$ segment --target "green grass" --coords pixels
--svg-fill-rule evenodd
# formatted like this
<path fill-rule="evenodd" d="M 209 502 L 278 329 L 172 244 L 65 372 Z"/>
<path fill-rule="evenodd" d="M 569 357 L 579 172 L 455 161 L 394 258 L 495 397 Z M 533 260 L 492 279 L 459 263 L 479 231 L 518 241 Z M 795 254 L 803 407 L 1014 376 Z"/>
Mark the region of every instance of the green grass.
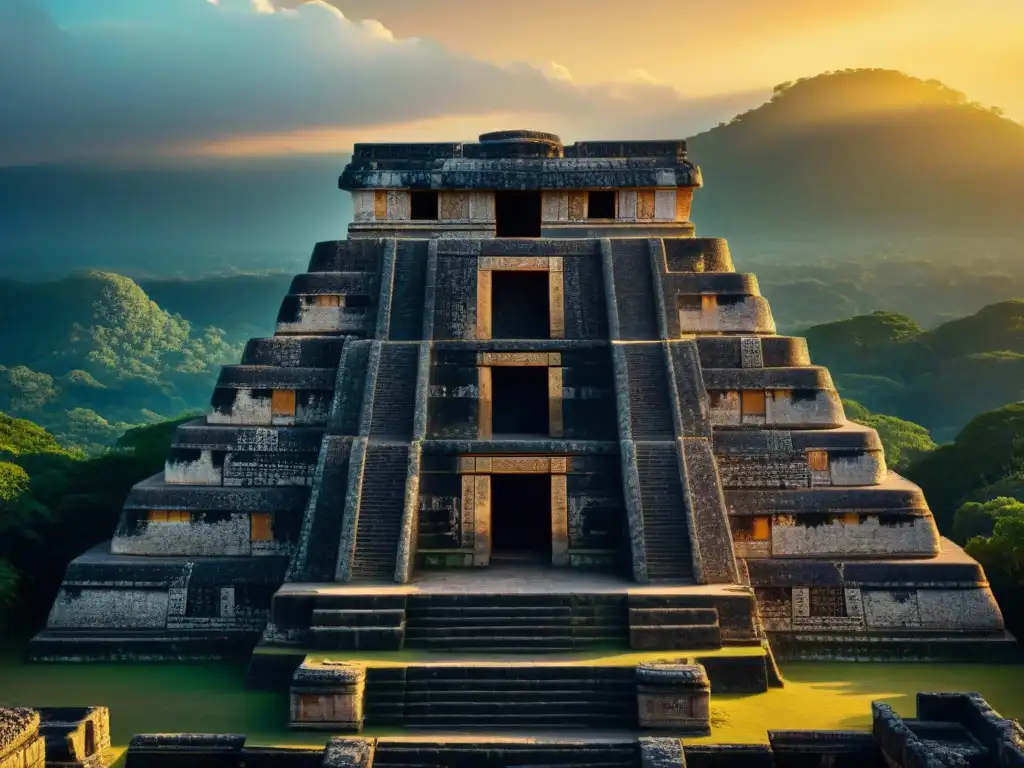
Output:
<path fill-rule="evenodd" d="M 245 666 L 231 663 L 198 664 L 52 665 L 28 665 L 12 655 L 0 656 L 0 705 L 41 706 L 104 704 L 110 708 L 114 743 L 118 754 L 124 750 L 132 734 L 183 731 L 244 733 L 255 744 L 287 746 L 323 745 L 329 736 L 321 733 L 298 734 L 287 731 L 287 693 L 252 692 L 244 689 Z M 914 695 L 920 691 L 978 691 L 1006 717 L 1024 718 L 1024 666 L 916 664 L 789 663 L 782 666 L 787 686 L 758 695 L 717 695 L 712 698 L 713 735 L 696 741 L 727 743 L 764 743 L 768 729 L 866 729 L 870 723 L 870 703 L 875 700 L 888 701 L 903 715 L 914 714 Z M 370 730 L 369 735 L 393 735 L 395 731 Z"/>
<path fill-rule="evenodd" d="M 602 666 L 635 666 L 640 663 L 697 656 L 702 657 L 734 657 L 763 656 L 765 652 L 760 646 L 731 646 L 703 651 L 660 651 L 638 652 L 618 647 L 570 653 L 544 654 L 544 663 L 561 665 Z M 327 659 L 360 663 L 373 667 L 388 667 L 430 663 L 475 663 L 493 664 L 496 658 L 513 664 L 518 661 L 515 655 L 490 656 L 486 654 L 469 655 L 408 649 L 398 651 L 384 651 L 380 652 L 360 651 L 329 652 L 318 651 L 306 653 L 307 658 L 315 662 Z M 267 648 L 257 650 L 257 654 L 295 653 L 286 649 Z M 537 656 L 524 655 L 523 659 L 536 662 Z"/>

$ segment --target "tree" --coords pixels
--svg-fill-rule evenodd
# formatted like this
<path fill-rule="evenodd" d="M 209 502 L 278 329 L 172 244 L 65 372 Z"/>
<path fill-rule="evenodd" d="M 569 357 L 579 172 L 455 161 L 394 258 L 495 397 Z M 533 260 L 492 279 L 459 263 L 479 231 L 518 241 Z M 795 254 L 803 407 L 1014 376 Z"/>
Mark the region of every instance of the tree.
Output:
<path fill-rule="evenodd" d="M 992 536 L 997 523 L 1001 518 L 1015 515 L 1024 517 L 1024 503 L 1016 499 L 1007 497 L 998 497 L 985 502 L 966 502 L 955 513 L 952 532 L 953 539 L 963 545 L 975 537 L 986 538 Z"/>
<path fill-rule="evenodd" d="M 965 548 L 967 552 L 981 563 L 990 579 L 1001 584 L 1012 586 L 1024 586 L 1024 504 L 1011 499 L 996 499 L 984 506 L 980 514 L 987 514 L 995 521 L 990 535 L 977 535 L 969 540 Z"/>
<path fill-rule="evenodd" d="M 1024 402 L 1018 402 L 977 416 L 962 429 L 951 444 L 941 446 L 908 468 L 907 475 L 909 479 L 921 486 L 925 493 L 941 530 L 945 532 L 951 531 L 954 513 L 971 494 L 1013 476 L 1024 474 Z"/>
<path fill-rule="evenodd" d="M 871 413 L 859 403 L 851 400 L 844 400 L 843 404 L 847 417 L 852 421 L 876 429 L 885 452 L 887 466 L 894 471 L 902 472 L 915 462 L 936 449 L 936 445 L 932 440 L 928 430 L 917 424 L 891 416 Z"/>
<path fill-rule="evenodd" d="M 47 432 L 44 428 L 28 420 L 14 418 L 0 411 L 0 458 L 5 454 L 9 457 L 27 454 L 65 454 L 65 451 L 52 435 Z"/>
<path fill-rule="evenodd" d="M 0 606 L 10 606 L 17 601 L 17 587 L 21 580 L 21 575 L 11 561 L 15 550 L 24 547 L 26 543 L 39 543 L 39 528 L 52 517 L 51 512 L 38 502 L 32 494 L 30 478 L 23 468 L 11 462 L 0 461 Z"/>

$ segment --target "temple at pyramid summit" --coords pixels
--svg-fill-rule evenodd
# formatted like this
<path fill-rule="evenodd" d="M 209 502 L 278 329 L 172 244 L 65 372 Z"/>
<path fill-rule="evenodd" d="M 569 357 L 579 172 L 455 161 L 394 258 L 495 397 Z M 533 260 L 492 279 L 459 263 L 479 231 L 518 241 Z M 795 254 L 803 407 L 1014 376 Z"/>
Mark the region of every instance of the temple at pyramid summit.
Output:
<path fill-rule="evenodd" d="M 980 565 L 939 534 L 920 489 L 887 469 L 877 432 L 848 421 L 827 370 L 812 365 L 804 340 L 779 335 L 754 275 L 737 272 L 725 240 L 695 236 L 690 204 L 703 179 L 682 141 L 561 142 L 557 136 L 525 130 L 483 134 L 477 143 L 358 144 L 338 186 L 352 195 L 355 213 L 346 240 L 320 243 L 280 306 L 274 337 L 251 340 L 240 364 L 223 367 L 208 415 L 178 427 L 164 472 L 137 485 L 128 496 L 113 540 L 74 559 L 32 654 L 39 660 L 202 659 L 252 652 L 250 683 L 293 688 L 296 726 L 313 721 L 442 726 L 637 724 L 634 684 L 660 685 L 659 653 L 684 687 L 755 691 L 781 683 L 773 659 L 991 659 L 1014 648 Z M 332 714 L 310 708 L 320 687 L 361 691 L 360 707 Z M 544 704 L 541 682 L 557 677 L 583 698 L 576 709 Z M 481 697 L 444 699 L 445 675 L 479 681 Z M 587 667 L 588 657 L 646 653 L 652 668 L 607 662 Z M 400 649 L 420 660 L 379 666 L 358 659 Z M 583 696 L 596 679 L 605 687 L 598 701 Z M 500 696 L 493 711 L 483 693 Z"/>

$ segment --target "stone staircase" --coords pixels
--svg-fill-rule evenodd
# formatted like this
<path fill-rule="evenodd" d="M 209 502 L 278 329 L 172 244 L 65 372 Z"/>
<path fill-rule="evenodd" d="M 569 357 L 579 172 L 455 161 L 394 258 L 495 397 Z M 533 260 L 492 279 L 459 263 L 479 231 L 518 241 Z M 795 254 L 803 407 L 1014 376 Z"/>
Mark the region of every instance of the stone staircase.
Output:
<path fill-rule="evenodd" d="M 389 443 L 376 443 L 371 441 L 367 445 L 359 503 L 355 547 L 351 570 L 353 580 L 393 580 L 395 572 L 404 504 L 409 455 L 409 445 Z"/>
<path fill-rule="evenodd" d="M 411 648 L 466 651 L 484 653 L 528 653 L 568 651 L 597 646 L 623 645 L 627 636 L 625 598 L 614 595 L 507 595 L 453 595 L 409 596 L 406 644 Z"/>
<path fill-rule="evenodd" d="M 415 410 L 415 394 L 419 355 L 419 346 L 415 344 L 382 343 L 380 347 L 370 425 L 370 437 L 399 440 L 411 440 Z"/>
<path fill-rule="evenodd" d="M 628 401 L 630 409 L 630 420 L 633 440 L 663 440 L 670 441 L 675 438 L 674 422 L 669 394 L 664 348 L 660 343 L 626 345 L 622 347 L 628 374 Z"/>
<path fill-rule="evenodd" d="M 423 334 L 424 293 L 429 242 L 424 240 L 399 240 L 397 244 L 389 334 L 388 338 L 398 341 L 415 340 L 420 339 Z"/>
<path fill-rule="evenodd" d="M 638 747 L 635 740 L 599 742 L 555 741 L 550 742 L 526 741 L 459 741 L 437 744 L 381 740 L 376 745 L 373 765 L 377 768 L 507 768 L 511 766 L 527 768 L 635 768 L 639 763 Z"/>
<path fill-rule="evenodd" d="M 692 547 L 688 528 L 686 503 L 679 474 L 676 444 L 667 443 L 636 443 L 636 453 L 642 506 L 648 578 L 652 581 L 689 581 L 693 579 Z"/>
<path fill-rule="evenodd" d="M 404 596 L 372 595 L 359 596 L 318 595 L 314 601 L 309 630 L 310 648 L 317 650 L 396 650 L 402 647 L 406 623 Z"/>
<path fill-rule="evenodd" d="M 616 295 L 616 309 L 618 317 L 620 339 L 625 340 L 651 340 L 660 338 L 658 321 L 655 312 L 657 306 L 652 279 L 650 254 L 647 240 L 611 240 L 612 269 Z"/>
<path fill-rule="evenodd" d="M 638 608 L 630 607 L 629 612 L 630 636 L 630 647 L 637 650 L 687 650 L 720 648 L 722 644 L 718 613 L 716 608 L 688 608 L 684 607 Z"/>
<path fill-rule="evenodd" d="M 633 667 L 601 667 L 504 664 L 500 666 L 431 665 L 410 667 L 406 669 L 403 709 L 404 725 L 409 728 L 434 729 L 497 729 L 630 728 L 636 725 L 636 698 Z"/>

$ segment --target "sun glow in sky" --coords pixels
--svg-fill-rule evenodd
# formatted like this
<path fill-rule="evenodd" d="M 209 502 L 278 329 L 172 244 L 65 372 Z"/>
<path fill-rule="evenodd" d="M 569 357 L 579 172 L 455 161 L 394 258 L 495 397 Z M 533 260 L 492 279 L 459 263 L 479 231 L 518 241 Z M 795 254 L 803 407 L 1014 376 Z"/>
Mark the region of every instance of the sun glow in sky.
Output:
<path fill-rule="evenodd" d="M 566 138 L 682 136 L 703 130 L 763 102 L 779 82 L 850 67 L 879 67 L 940 80 L 983 104 L 1000 106 L 1012 119 L 1024 119 L 1024 0 L 867 0 L 831 2 L 816 0 L 649 0 L 640 7 L 606 0 L 520 0 L 515 4 L 457 0 L 27 0 L 0 0 L 0 91 L 6 95 L 0 127 L 0 164 L 142 157 L 235 156 L 346 151 L 354 140 L 467 138 L 498 125 L 560 131 Z"/>

